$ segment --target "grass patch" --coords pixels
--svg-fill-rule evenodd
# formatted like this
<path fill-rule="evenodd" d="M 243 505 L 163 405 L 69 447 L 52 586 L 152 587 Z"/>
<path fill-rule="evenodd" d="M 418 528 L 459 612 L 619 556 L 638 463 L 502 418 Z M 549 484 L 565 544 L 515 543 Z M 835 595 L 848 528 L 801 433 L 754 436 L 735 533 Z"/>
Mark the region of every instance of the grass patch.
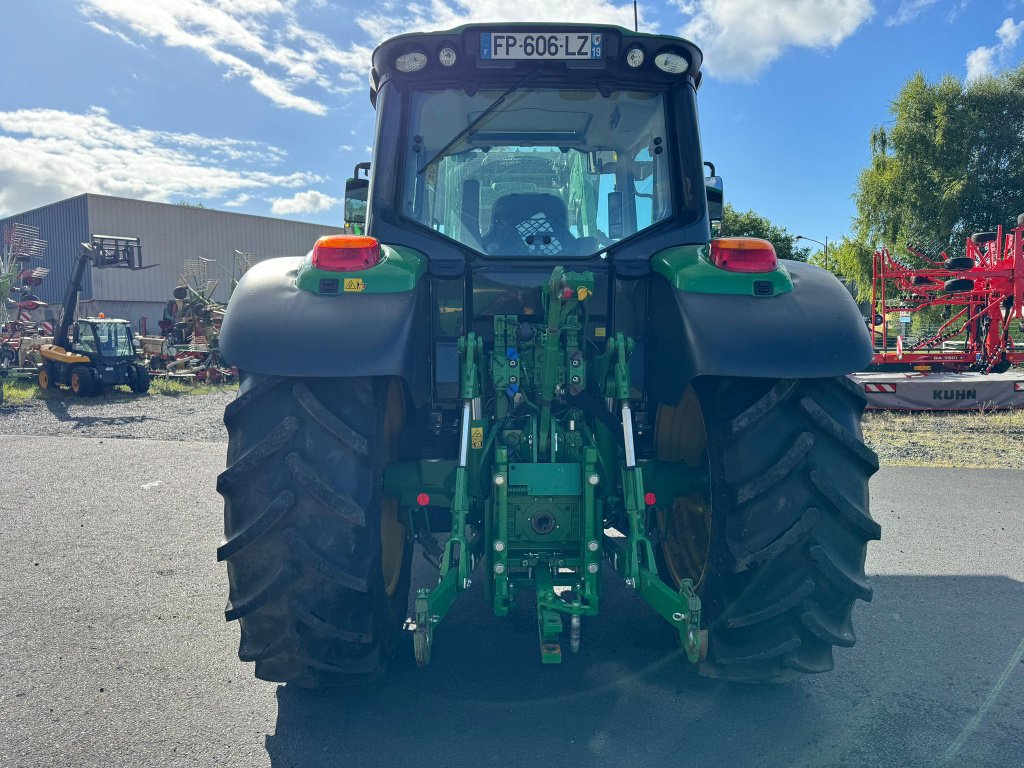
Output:
<path fill-rule="evenodd" d="M 1024 410 L 937 412 L 916 412 L 870 411 L 865 414 L 863 428 L 865 440 L 878 454 L 881 463 L 893 466 L 919 466 L 1024 469 Z"/>
<path fill-rule="evenodd" d="M 33 400 L 44 400 L 52 398 L 75 398 L 68 389 L 45 391 L 40 388 L 34 379 L 15 379 L 8 377 L 2 381 L 4 406 L 16 406 L 23 405 Z M 149 395 L 175 397 L 210 394 L 214 392 L 237 392 L 238 383 L 211 385 L 189 383 L 181 380 L 170 378 L 154 378 L 151 383 Z M 106 390 L 102 398 L 86 398 L 83 402 L 95 402 L 128 400 L 140 397 L 130 392 L 125 386 Z"/>
<path fill-rule="evenodd" d="M 4 405 L 21 405 L 28 401 L 33 399 L 42 393 L 38 386 L 34 380 L 17 380 L 9 377 L 2 380 L 3 396 L 3 401 Z"/>

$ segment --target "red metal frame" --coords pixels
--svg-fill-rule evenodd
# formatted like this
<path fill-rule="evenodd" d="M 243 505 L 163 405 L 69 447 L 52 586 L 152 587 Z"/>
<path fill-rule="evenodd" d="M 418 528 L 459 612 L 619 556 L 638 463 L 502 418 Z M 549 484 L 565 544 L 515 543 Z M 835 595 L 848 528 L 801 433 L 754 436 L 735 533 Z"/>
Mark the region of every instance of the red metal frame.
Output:
<path fill-rule="evenodd" d="M 909 267 L 895 258 L 884 248 L 874 253 L 872 267 L 872 308 L 883 318 L 881 343 L 876 348 L 872 363 L 874 369 L 890 367 L 923 367 L 957 371 L 980 371 L 986 373 L 1024 362 L 1024 334 L 1018 332 L 1015 337 L 1011 330 L 1012 320 L 1024 318 L 1024 224 L 1006 231 L 1000 226 L 993 241 L 979 245 L 967 239 L 965 255 L 974 261 L 974 268 L 955 270 L 946 268 L 947 253 L 942 253 L 937 261 L 916 248 L 908 247 L 908 251 L 933 266 L 926 268 Z M 900 335 L 894 348 L 888 343 L 886 314 L 892 312 L 915 312 L 939 306 L 949 307 L 949 317 L 935 333 L 908 347 Z M 970 291 L 952 292 L 945 290 L 945 282 L 956 279 L 970 279 L 974 284 Z M 955 337 L 965 338 L 965 350 L 943 351 L 942 342 Z M 893 294 L 900 296 L 895 304 L 888 303 Z"/>

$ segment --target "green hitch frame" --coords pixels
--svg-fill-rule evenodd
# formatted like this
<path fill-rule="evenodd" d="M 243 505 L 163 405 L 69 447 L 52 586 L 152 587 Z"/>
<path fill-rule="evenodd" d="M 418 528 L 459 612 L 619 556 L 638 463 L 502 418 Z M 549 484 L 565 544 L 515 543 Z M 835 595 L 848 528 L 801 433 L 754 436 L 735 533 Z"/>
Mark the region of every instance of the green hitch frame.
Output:
<path fill-rule="evenodd" d="M 462 412 L 458 460 L 437 465 L 401 468 L 385 473 L 390 491 L 407 499 L 414 481 L 430 488 L 442 482 L 451 505 L 451 533 L 439 561 L 439 581 L 433 589 L 418 589 L 415 604 L 414 649 L 418 666 L 429 665 L 435 627 L 447 616 L 459 594 L 471 587 L 471 575 L 479 558 L 486 564 L 484 592 L 496 616 L 508 616 L 519 588 L 531 585 L 535 591 L 541 662 L 561 663 L 566 617 L 570 628 L 570 650 L 579 649 L 582 618 L 598 614 L 600 569 L 606 559 L 632 589 L 677 630 L 681 646 L 692 663 L 705 657 L 708 633 L 701 629 L 701 602 L 689 579 L 673 589 L 659 578 L 652 544 L 646 533 L 648 506 L 644 488 L 644 469 L 635 456 L 628 361 L 635 344 L 617 332 L 591 369 L 601 394 L 621 412 L 621 442 L 600 423 L 592 432 L 579 410 L 552 418 L 552 406 L 561 387 L 582 389 L 589 371 L 578 344 L 585 327 L 573 313 L 593 291 L 593 273 L 568 273 L 556 267 L 547 288 L 547 316 L 537 338 L 520 349 L 515 330 L 519 320 L 514 316 L 495 316 L 494 353 L 485 370 L 482 339 L 471 333 L 459 340 Z M 480 408 L 484 371 L 494 386 L 495 424 L 483 420 Z M 604 504 L 624 511 L 629 530 L 623 536 L 604 524 Z M 555 536 L 546 537 L 551 529 L 530 533 L 539 510 L 559 525 Z M 519 399 L 524 409 L 508 435 L 497 441 Z M 504 442 L 513 436 L 517 447 L 514 460 Z M 483 535 L 468 535 L 470 523 L 477 531 L 482 520 Z M 525 390 L 532 390 L 539 404 L 530 403 Z M 493 463 L 486 455 L 493 446 Z"/>

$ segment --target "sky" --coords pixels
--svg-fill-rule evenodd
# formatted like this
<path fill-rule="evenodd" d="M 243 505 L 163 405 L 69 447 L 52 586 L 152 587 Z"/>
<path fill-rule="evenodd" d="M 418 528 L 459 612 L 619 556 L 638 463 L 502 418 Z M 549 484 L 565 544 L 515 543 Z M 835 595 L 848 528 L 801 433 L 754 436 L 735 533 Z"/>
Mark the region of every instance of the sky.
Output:
<path fill-rule="evenodd" d="M 374 114 L 368 99 L 369 54 L 377 43 L 396 33 L 491 21 L 582 21 L 633 26 L 633 5 L 612 0 L 412 0 L 37 0 L 0 0 L 0 218 L 85 192 L 172 202 L 202 203 L 205 207 L 338 225 L 341 220 L 344 182 L 357 162 L 370 159 Z M 868 162 L 870 130 L 891 120 L 890 105 L 904 82 L 919 70 L 931 82 L 947 74 L 967 81 L 1019 65 L 1024 49 L 1024 0 L 641 0 L 640 30 L 687 37 L 705 50 L 705 77 L 698 96 L 704 153 L 724 179 L 726 199 L 741 210 L 753 209 L 796 235 L 835 240 L 850 230 L 857 176 Z"/>

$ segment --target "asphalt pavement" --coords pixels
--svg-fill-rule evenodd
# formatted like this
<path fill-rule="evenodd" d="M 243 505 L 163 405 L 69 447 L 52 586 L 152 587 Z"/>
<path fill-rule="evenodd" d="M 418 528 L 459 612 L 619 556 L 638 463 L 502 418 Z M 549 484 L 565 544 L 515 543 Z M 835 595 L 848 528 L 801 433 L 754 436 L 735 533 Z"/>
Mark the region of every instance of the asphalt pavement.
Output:
<path fill-rule="evenodd" d="M 317 766 L 777 766 L 1024 766 L 1024 474 L 1014 471 L 884 468 L 872 481 L 873 514 L 883 526 L 883 540 L 870 545 L 868 567 L 875 600 L 855 609 L 856 647 L 836 650 L 836 670 L 783 686 L 734 686 L 699 678 L 672 647 L 672 631 L 626 589 L 609 578 L 601 616 L 584 626 L 582 651 L 555 668 L 539 664 L 534 614 L 525 607 L 507 619 L 493 618 L 475 586 L 437 632 L 432 666 L 418 671 L 407 640 L 386 679 L 369 688 L 315 694 L 254 680 L 250 666 L 237 660 L 237 626 L 223 622 L 227 578 L 214 553 L 221 536 L 221 507 L 214 480 L 224 461 L 224 443 L 6 435 L 0 476 L 0 767 L 221 766 L 313 768 Z M 415 580 L 427 586 L 429 569 L 419 560 Z"/>

